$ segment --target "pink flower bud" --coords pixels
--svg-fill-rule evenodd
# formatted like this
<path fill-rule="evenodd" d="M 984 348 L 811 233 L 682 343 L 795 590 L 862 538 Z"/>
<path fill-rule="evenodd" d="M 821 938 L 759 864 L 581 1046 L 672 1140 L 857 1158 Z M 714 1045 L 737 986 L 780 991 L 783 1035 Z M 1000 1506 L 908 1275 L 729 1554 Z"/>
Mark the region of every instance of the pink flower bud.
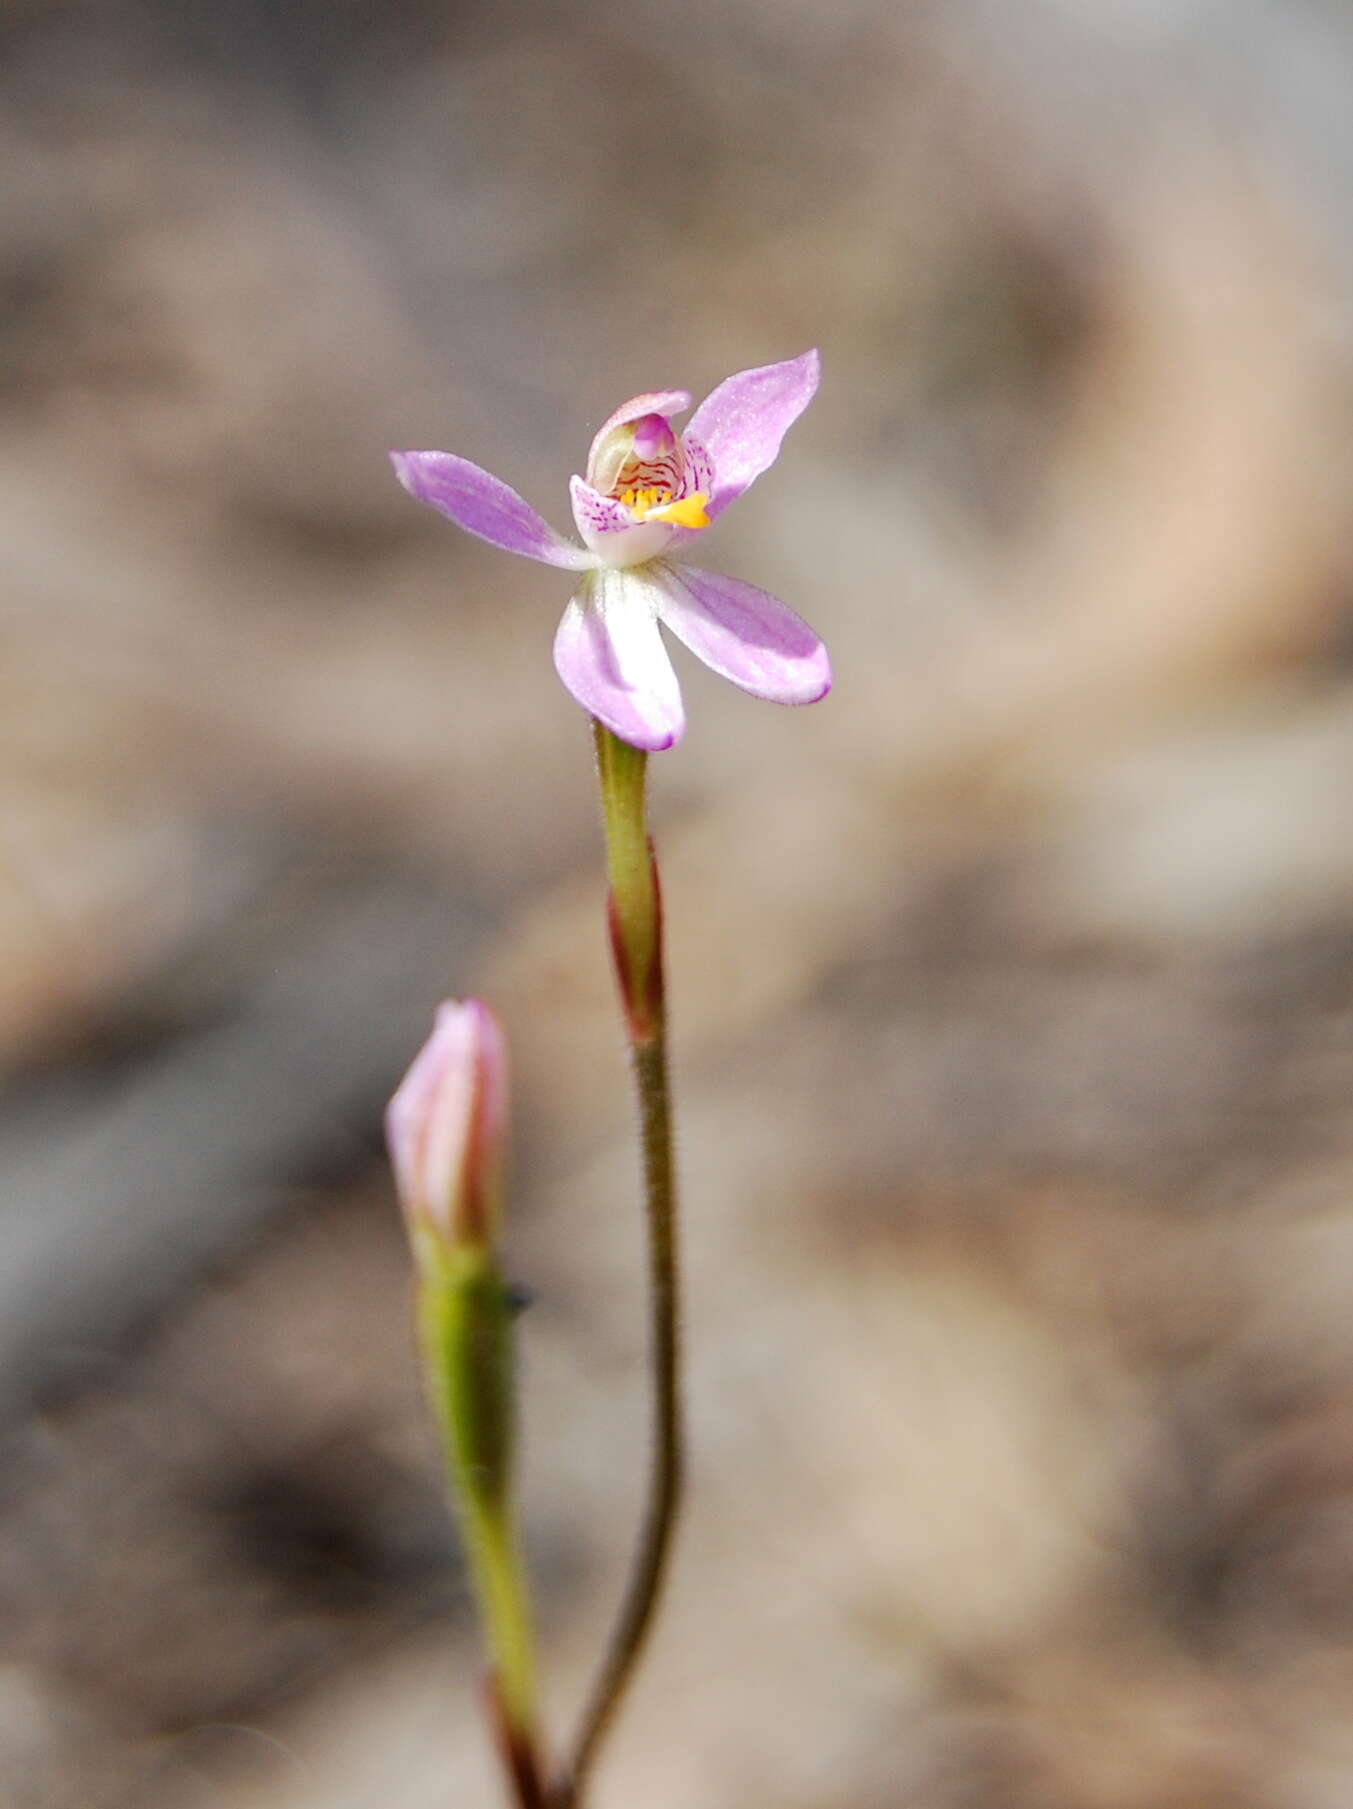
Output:
<path fill-rule="evenodd" d="M 507 1054 L 504 1036 L 491 1010 L 481 1001 L 445 1002 L 438 1009 L 433 1030 L 390 1102 L 386 1116 L 387 1140 L 401 1202 L 411 1234 L 429 1234 L 445 1248 L 490 1242 L 498 1212 L 507 1117 Z"/>

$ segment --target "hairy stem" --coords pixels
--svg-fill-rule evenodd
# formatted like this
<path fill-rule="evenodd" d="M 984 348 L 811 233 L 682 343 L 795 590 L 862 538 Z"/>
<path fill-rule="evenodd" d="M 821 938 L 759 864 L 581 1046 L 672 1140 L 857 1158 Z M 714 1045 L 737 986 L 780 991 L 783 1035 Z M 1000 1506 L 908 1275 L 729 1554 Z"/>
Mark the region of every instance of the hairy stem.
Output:
<path fill-rule="evenodd" d="M 646 824 L 646 755 L 622 742 L 598 723 L 594 727 L 607 842 L 611 941 L 629 1040 L 639 1117 L 648 1245 L 652 1430 L 646 1510 L 623 1604 L 562 1778 L 551 1798 L 552 1809 L 578 1809 L 587 1777 L 640 1660 L 661 1595 L 679 1509 L 683 1476 L 678 1239 L 671 1106 L 666 1037 L 661 898 L 656 864 Z"/>

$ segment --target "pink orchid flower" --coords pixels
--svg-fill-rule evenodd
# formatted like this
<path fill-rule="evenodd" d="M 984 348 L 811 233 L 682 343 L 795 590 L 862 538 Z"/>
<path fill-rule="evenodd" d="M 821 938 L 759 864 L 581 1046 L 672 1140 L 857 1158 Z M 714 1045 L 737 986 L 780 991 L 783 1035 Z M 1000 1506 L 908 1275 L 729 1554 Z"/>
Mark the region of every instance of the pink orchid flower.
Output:
<path fill-rule="evenodd" d="M 591 446 L 585 477 L 571 478 L 572 509 L 583 547 L 561 538 L 520 495 L 483 469 L 453 454 L 431 450 L 392 453 L 398 478 L 412 495 L 491 544 L 517 554 L 584 574 L 557 632 L 553 655 L 560 678 L 579 703 L 624 741 L 651 752 L 674 746 L 686 728 L 680 688 L 658 628 L 660 622 L 711 669 L 755 696 L 786 705 L 820 700 L 831 687 L 830 662 L 820 638 L 780 600 L 742 581 L 687 565 L 680 554 L 777 459 L 783 436 L 813 398 L 819 381 L 819 354 L 811 350 L 799 358 L 730 375 L 696 410 L 685 432 L 674 430 L 670 418 L 690 408 L 690 395 L 679 391 L 644 393 L 626 402 L 602 425 Z"/>

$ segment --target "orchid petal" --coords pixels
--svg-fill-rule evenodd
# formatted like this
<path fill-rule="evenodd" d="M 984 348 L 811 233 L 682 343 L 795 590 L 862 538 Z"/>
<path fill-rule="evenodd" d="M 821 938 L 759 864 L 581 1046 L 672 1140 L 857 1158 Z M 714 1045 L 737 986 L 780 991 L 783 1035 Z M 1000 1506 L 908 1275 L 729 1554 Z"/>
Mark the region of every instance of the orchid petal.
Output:
<path fill-rule="evenodd" d="M 690 420 L 687 445 L 692 437 L 708 449 L 715 471 L 715 481 L 707 511 L 714 520 L 776 460 L 785 433 L 815 396 L 820 374 L 820 358 L 814 349 L 796 359 L 743 371 L 726 378 L 701 404 Z"/>
<path fill-rule="evenodd" d="M 619 738 L 642 750 L 657 751 L 673 746 L 684 732 L 685 719 L 676 676 L 661 638 L 656 613 L 660 595 L 647 573 L 626 569 L 602 569 L 587 579 L 564 613 L 555 641 L 554 658 L 560 678 L 576 700 Z"/>
<path fill-rule="evenodd" d="M 663 624 L 713 671 L 757 697 L 780 704 L 795 705 L 817 702 L 831 689 L 832 678 L 828 652 L 812 628 L 779 599 L 741 580 L 679 564 L 657 563 L 650 570 L 661 592 L 657 611 Z"/>
<path fill-rule="evenodd" d="M 391 458 L 400 481 L 413 497 L 446 515 L 466 531 L 502 549 L 558 567 L 582 571 L 596 565 L 595 555 L 562 539 L 520 495 L 487 471 L 456 455 L 438 451 L 392 452 Z"/>

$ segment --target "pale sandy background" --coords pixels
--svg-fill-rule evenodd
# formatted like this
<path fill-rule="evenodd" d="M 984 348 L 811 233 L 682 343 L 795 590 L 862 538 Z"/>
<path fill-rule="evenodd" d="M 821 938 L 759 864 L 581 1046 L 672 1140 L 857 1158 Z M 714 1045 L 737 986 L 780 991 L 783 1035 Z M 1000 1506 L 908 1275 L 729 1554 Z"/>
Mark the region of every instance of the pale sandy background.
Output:
<path fill-rule="evenodd" d="M 666 1620 L 596 1792 L 596 1809 L 1343 1809 L 1353 1798 L 1353 308 L 1353 19 L 1336 0 L 1107 0 L 444 4 L 442 0 L 9 0 L 0 29 L 0 1060 L 0 1802 L 8 1809 L 469 1809 L 498 1800 L 474 1710 L 472 1625 L 410 1362 L 406 1264 L 378 1140 L 381 1105 L 444 992 L 484 991 L 510 1024 L 520 1083 L 511 1264 L 538 1297 L 526 1320 L 527 1501 L 556 1726 L 579 1696 L 634 1526 L 641 1371 L 633 1156 L 603 943 L 587 733 L 548 659 L 566 578 L 492 553 L 407 501 L 388 475 L 387 446 L 451 446 L 503 473 L 557 521 L 592 427 L 624 396 L 822 347 L 827 381 L 776 470 L 712 536 L 708 559 L 791 599 L 831 641 L 838 689 L 818 710 L 776 712 L 684 665 L 692 729 L 654 771 L 670 912 L 687 1226 L 695 1485 Z"/>

